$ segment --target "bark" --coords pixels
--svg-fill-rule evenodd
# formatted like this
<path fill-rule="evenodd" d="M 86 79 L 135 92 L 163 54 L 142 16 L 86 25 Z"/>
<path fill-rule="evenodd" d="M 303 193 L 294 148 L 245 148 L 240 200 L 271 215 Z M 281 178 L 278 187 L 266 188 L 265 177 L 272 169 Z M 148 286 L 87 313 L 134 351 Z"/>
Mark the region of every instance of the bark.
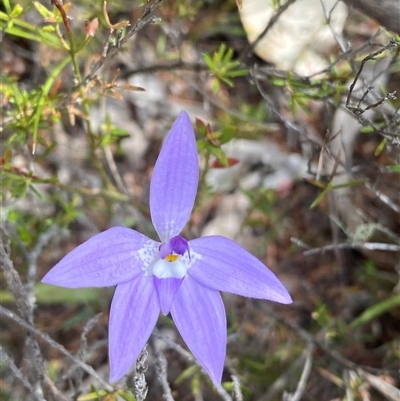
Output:
<path fill-rule="evenodd" d="M 353 7 L 357 9 L 365 14 L 369 17 L 375 20 L 381 25 L 390 31 L 400 34 L 400 0 L 343 0 L 349 7 Z"/>

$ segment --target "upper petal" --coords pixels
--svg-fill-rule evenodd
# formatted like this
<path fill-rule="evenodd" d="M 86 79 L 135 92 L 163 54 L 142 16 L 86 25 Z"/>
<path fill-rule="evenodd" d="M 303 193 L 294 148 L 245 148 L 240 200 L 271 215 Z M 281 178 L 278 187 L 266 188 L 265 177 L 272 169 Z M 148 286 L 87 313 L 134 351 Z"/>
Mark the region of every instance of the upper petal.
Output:
<path fill-rule="evenodd" d="M 157 321 L 160 312 L 160 308 L 152 277 L 142 274 L 134 280 L 118 285 L 114 294 L 110 310 L 109 335 L 110 382 L 118 381 L 122 376 L 126 374 L 137 358 L 144 347 Z"/>
<path fill-rule="evenodd" d="M 134 230 L 123 227 L 113 227 L 106 231 L 96 235 L 76 248 L 68 254 L 44 276 L 41 282 L 70 288 L 110 286 L 133 279 L 149 266 L 158 253 L 159 244 Z"/>
<path fill-rule="evenodd" d="M 220 236 L 209 236 L 189 241 L 191 249 L 201 256 L 188 271 L 191 276 L 204 285 L 217 290 L 233 293 L 244 296 L 262 299 L 266 299 L 285 304 L 292 303 L 291 297 L 286 289 L 276 276 L 262 263 L 255 257 L 233 241 L 227 238 Z"/>
<path fill-rule="evenodd" d="M 198 157 L 195 136 L 189 117 L 186 112 L 182 111 L 175 122 L 170 131 L 160 152 L 159 156 L 155 165 L 150 187 L 150 207 L 152 222 L 162 242 L 165 242 L 171 238 L 179 234 L 188 220 L 194 204 L 198 184 L 199 170 Z"/>
<path fill-rule="evenodd" d="M 171 310 L 172 317 L 181 335 L 188 347 L 209 375 L 214 384 L 218 386 L 221 382 L 226 351 L 227 330 L 226 317 L 223 303 L 219 292 L 203 286 L 187 275 L 184 279 L 174 298 Z"/>

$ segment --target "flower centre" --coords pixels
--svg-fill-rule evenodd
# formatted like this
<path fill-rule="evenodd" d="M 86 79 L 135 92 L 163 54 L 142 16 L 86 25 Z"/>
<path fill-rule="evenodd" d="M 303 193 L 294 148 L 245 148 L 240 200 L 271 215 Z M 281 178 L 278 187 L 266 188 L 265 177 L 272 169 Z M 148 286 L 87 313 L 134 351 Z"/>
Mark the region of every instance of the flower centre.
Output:
<path fill-rule="evenodd" d="M 159 259 L 156 260 L 151 269 L 152 274 L 159 279 L 174 278 L 183 278 L 186 274 L 188 267 L 188 256 L 190 259 L 190 254 L 188 242 L 183 238 L 179 236 L 175 236 L 167 242 L 160 245 L 159 250 Z"/>
<path fill-rule="evenodd" d="M 178 259 L 179 255 L 177 254 L 169 254 L 165 257 L 165 261 L 166 260 L 169 262 L 174 262 Z"/>
<path fill-rule="evenodd" d="M 170 262 L 175 262 L 181 254 L 182 257 L 187 251 L 190 258 L 189 247 L 188 242 L 183 238 L 179 236 L 175 236 L 165 243 L 160 245 L 160 255 L 161 259 L 165 259 Z"/>

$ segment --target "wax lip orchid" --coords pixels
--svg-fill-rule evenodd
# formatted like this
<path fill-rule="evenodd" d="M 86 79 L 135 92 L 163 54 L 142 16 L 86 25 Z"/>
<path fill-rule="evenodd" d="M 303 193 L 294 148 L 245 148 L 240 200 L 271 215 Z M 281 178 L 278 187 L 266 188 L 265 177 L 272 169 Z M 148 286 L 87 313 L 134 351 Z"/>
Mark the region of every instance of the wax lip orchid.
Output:
<path fill-rule="evenodd" d="M 133 364 L 149 338 L 161 311 L 165 315 L 170 313 L 184 341 L 217 386 L 221 383 L 226 350 L 227 333 L 225 309 L 219 291 L 229 292 L 243 296 L 269 300 L 285 304 L 292 303 L 290 295 L 275 275 L 261 262 L 233 241 L 221 236 L 207 236 L 188 241 L 179 235 L 190 216 L 196 196 L 199 176 L 198 157 L 194 132 L 188 115 L 182 111 L 169 132 L 155 165 L 150 187 L 150 209 L 152 221 L 161 241 L 157 242 L 132 229 L 121 227 L 114 227 L 93 237 L 69 253 L 45 275 L 42 282 L 68 288 L 110 286 L 117 285 L 110 308 L 109 336 L 110 381 L 118 381 Z"/>

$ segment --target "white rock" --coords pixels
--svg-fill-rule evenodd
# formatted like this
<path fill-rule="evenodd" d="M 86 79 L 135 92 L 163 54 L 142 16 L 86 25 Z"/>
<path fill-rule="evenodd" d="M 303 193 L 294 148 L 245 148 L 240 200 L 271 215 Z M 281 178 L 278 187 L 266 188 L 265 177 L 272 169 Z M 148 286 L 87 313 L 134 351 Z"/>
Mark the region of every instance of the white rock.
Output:
<path fill-rule="evenodd" d="M 284 70 L 293 70 L 301 75 L 311 75 L 325 68 L 328 64 L 323 56 L 335 45 L 335 39 L 332 30 L 340 36 L 347 16 L 347 7 L 339 0 L 298 0 L 284 11 L 269 31 L 255 47 L 256 54 L 265 60 Z M 243 0 L 242 7 L 239 11 L 240 17 L 250 43 L 254 42 L 264 30 L 275 13 L 272 0 Z M 327 16 L 330 16 L 330 24 L 327 23 Z"/>

